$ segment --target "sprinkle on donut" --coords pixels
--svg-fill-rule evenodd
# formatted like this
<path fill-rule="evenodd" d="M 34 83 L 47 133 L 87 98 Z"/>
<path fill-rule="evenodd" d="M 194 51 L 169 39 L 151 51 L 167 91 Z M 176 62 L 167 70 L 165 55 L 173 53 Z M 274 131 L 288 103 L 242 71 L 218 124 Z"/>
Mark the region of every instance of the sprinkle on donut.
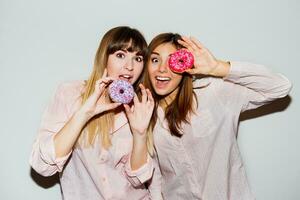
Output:
<path fill-rule="evenodd" d="M 188 51 L 184 49 L 179 49 L 181 50 L 177 50 L 175 53 L 171 54 L 171 55 L 168 61 L 169 66 L 171 70 L 178 73 L 182 73 L 183 72 L 187 69 L 192 68 L 192 67 L 194 63 L 194 58 L 191 52 Z"/>
<path fill-rule="evenodd" d="M 115 102 L 127 104 L 131 102 L 134 96 L 134 91 L 133 87 L 129 82 L 122 80 L 115 80 L 109 85 L 108 90 L 109 95 L 112 101 Z"/>

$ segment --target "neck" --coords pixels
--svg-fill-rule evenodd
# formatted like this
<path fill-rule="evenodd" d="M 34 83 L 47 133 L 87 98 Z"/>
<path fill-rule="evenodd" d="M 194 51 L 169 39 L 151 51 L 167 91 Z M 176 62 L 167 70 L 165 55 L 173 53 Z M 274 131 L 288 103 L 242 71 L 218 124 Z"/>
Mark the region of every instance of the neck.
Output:
<path fill-rule="evenodd" d="M 161 100 L 160 99 L 159 105 L 165 110 L 175 99 L 178 92 L 178 86 L 177 88 Z"/>

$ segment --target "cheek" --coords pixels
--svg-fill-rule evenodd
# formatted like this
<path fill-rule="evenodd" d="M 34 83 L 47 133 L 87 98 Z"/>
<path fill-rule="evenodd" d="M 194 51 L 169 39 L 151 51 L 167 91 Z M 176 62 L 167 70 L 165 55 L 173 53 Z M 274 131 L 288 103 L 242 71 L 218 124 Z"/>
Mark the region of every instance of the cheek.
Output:
<path fill-rule="evenodd" d="M 151 82 L 153 83 L 153 82 L 155 78 L 154 75 L 155 77 L 154 72 L 153 68 L 150 67 L 152 66 L 148 66 L 147 68 L 148 76 Z"/>
<path fill-rule="evenodd" d="M 117 66 L 115 62 L 115 59 L 112 58 L 112 56 L 109 56 L 107 63 L 107 66 L 106 67 L 108 76 L 112 76 L 113 77 L 116 73 L 118 70 L 117 68 L 116 70 L 116 66 Z"/>
<path fill-rule="evenodd" d="M 134 68 L 134 75 L 137 80 L 139 76 L 141 76 L 143 69 L 144 65 L 142 64 L 137 64 Z"/>
<path fill-rule="evenodd" d="M 140 73 L 143 71 L 144 65 L 143 63 L 138 63 L 136 69 L 137 72 Z"/>
<path fill-rule="evenodd" d="M 142 74 L 143 69 L 144 65 L 139 63 L 137 64 L 135 64 L 133 70 L 133 78 L 131 83 L 134 84 L 139 78 Z"/>
<path fill-rule="evenodd" d="M 178 86 L 182 79 L 182 75 L 174 74 L 172 76 L 173 85 L 172 83 L 173 87 L 177 88 L 176 87 Z"/>
<path fill-rule="evenodd" d="M 113 70 L 111 66 L 112 65 L 107 65 L 106 70 L 107 68 L 107 75 L 110 76 L 113 74 Z"/>
<path fill-rule="evenodd" d="M 117 77 L 118 75 L 118 70 L 117 70 L 113 67 L 111 65 L 107 65 L 107 76 L 112 77 Z"/>
<path fill-rule="evenodd" d="M 151 77 L 152 73 L 153 75 L 156 70 L 154 65 L 149 64 L 146 69 L 147 69 L 149 75 L 150 75 Z"/>
<path fill-rule="evenodd" d="M 181 75 L 177 75 L 176 79 L 179 85 L 180 81 L 181 83 L 182 77 Z"/>
<path fill-rule="evenodd" d="M 117 78 L 122 70 L 123 70 L 124 63 L 125 62 L 121 59 L 111 58 L 113 59 L 108 59 L 107 66 L 107 70 L 108 76 L 112 77 Z"/>

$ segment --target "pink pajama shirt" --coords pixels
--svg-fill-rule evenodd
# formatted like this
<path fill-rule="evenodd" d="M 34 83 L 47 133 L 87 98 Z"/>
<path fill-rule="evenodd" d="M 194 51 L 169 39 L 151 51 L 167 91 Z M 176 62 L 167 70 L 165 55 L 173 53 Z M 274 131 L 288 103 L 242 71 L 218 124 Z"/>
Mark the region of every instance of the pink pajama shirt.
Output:
<path fill-rule="evenodd" d="M 183 136 L 180 138 L 170 135 L 167 122 L 164 118 L 164 111 L 159 106 L 158 113 L 158 120 L 154 132 L 154 140 L 162 176 L 162 191 L 164 199 L 171 200 L 249 200 L 255 199 L 249 187 L 243 163 L 236 139 L 237 135 L 239 116 L 241 112 L 267 104 L 279 98 L 285 97 L 289 92 L 292 86 L 289 80 L 282 75 L 272 72 L 263 66 L 254 64 L 239 62 L 231 62 L 231 66 L 229 74 L 223 78 L 208 77 L 194 80 L 194 91 L 198 100 L 198 107 L 195 114 L 191 115 L 190 124 L 183 124 Z"/>
<path fill-rule="evenodd" d="M 159 177 L 154 178 L 147 189 L 143 183 L 152 178 L 155 168 L 155 164 L 152 159 L 148 155 L 148 162 L 138 170 L 134 171 L 130 170 L 130 155 L 132 147 L 132 135 L 124 112 L 116 116 L 115 127 L 111 135 L 112 146 L 107 150 L 101 147 L 101 142 L 97 140 L 93 147 L 85 148 L 76 147 L 66 156 L 62 158 L 56 158 L 55 154 L 53 138 L 68 121 L 79 107 L 84 85 L 84 81 L 74 81 L 61 84 L 58 88 L 54 97 L 48 106 L 43 116 L 38 135 L 34 143 L 30 159 L 31 166 L 40 174 L 44 176 L 50 176 L 59 172 L 62 195 L 64 200 L 122 200 L 161 199 L 160 185 L 160 181 Z"/>

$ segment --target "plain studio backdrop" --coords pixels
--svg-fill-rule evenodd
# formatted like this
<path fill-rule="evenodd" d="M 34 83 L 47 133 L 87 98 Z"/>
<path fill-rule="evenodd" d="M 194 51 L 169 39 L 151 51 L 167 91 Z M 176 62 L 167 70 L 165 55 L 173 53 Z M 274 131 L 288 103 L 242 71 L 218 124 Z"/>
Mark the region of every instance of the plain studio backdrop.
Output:
<path fill-rule="evenodd" d="M 169 1 L 147 0 L 121 1 L 114 0 L 98 1 L 53 0 L 49 1 L 27 0 L 0 0 L 0 88 L 1 96 L 0 111 L 1 131 L 0 150 L 1 154 L 0 177 L 0 200 L 16 199 L 47 200 L 60 199 L 60 187 L 55 181 L 56 176 L 46 180 L 32 172 L 28 162 L 32 144 L 36 136 L 42 113 L 59 83 L 70 80 L 86 79 L 91 72 L 95 53 L 103 34 L 111 28 L 120 25 L 128 25 L 142 31 L 148 42 L 157 34 L 163 32 L 177 32 L 181 34 L 196 36 L 218 59 L 245 61 L 263 64 L 275 71 L 283 73 L 293 82 L 293 89 L 289 96 L 259 110 L 243 116 L 240 125 L 238 140 L 252 190 L 258 200 L 300 200 L 300 164 L 299 147 L 300 141 L 299 122 L 299 86 L 300 4 L 298 0 L 232 0 L 182 1 L 176 0 Z"/>

